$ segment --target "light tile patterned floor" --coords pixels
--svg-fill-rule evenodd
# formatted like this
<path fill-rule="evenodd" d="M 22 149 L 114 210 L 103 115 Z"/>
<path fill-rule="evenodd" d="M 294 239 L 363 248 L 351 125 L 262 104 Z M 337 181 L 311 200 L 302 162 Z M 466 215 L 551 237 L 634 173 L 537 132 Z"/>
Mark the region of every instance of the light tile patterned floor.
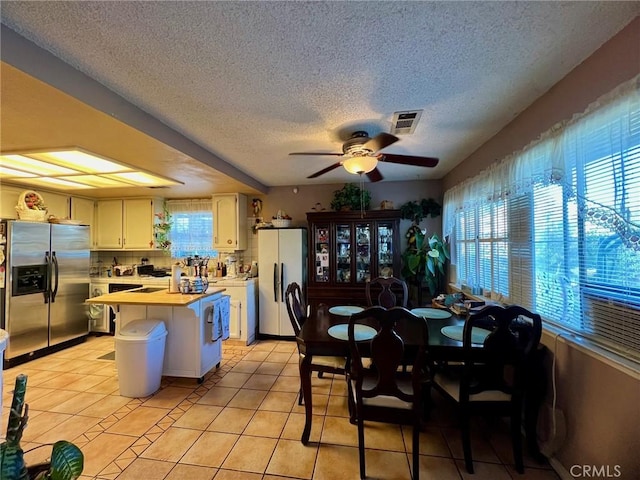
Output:
<path fill-rule="evenodd" d="M 225 341 L 221 368 L 207 373 L 201 385 L 192 379 L 163 377 L 161 389 L 150 397 L 135 399 L 120 396 L 115 362 L 98 358 L 114 350 L 114 337 L 89 337 L 85 343 L 7 370 L 4 375 L 2 430 L 3 437 L 16 374 L 28 374 L 27 396 L 30 418 L 22 443 L 23 449 L 28 463 L 35 463 L 46 458 L 52 448 L 46 444 L 61 439 L 71 440 L 82 448 L 86 460 L 82 479 L 127 480 L 271 480 L 282 479 L 347 480 L 359 478 L 356 427 L 348 422 L 344 378 L 313 378 L 314 417 L 310 444 L 304 447 L 299 441 L 304 423 L 304 409 L 296 403 L 299 385 L 296 344 L 288 341 L 263 341 L 248 347 Z M 468 475 L 464 469 L 460 438 L 454 410 L 434 393 L 435 408 L 420 440 L 420 478 L 427 480 L 471 479 L 480 480 L 556 480 L 560 478 L 548 467 L 525 456 L 526 474 L 520 475 L 514 471 L 508 434 L 502 422 L 474 425 L 474 454 L 476 475 Z M 368 423 L 365 431 L 367 471 L 370 479 L 410 479 L 411 434 L 409 429 L 391 425 Z"/>

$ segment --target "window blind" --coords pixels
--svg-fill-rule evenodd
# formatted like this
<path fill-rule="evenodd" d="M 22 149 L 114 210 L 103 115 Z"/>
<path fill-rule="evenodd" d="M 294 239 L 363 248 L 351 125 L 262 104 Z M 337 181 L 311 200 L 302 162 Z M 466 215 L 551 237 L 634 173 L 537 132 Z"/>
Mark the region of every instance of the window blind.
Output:
<path fill-rule="evenodd" d="M 545 321 L 560 325 L 627 357 L 640 360 L 640 111 L 639 76 L 596 102 L 584 113 L 544 134 L 530 146 L 504 159 L 476 177 L 445 193 L 444 231 L 455 239 L 452 247 L 460 284 L 470 280 L 502 295 L 505 303 L 517 303 L 540 313 Z"/>
<path fill-rule="evenodd" d="M 180 258 L 194 255 L 216 257 L 217 253 L 213 248 L 213 217 L 211 200 L 192 199 L 194 200 L 171 200 L 166 202 L 167 208 L 172 218 L 172 227 L 169 233 L 169 237 L 171 241 L 171 253 L 174 258 Z"/>

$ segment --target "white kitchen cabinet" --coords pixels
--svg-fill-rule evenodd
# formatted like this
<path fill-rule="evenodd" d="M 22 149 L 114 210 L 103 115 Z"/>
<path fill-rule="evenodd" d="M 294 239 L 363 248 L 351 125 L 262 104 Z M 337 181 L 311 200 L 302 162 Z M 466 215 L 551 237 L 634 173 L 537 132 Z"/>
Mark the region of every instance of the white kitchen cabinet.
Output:
<path fill-rule="evenodd" d="M 212 200 L 213 205 L 214 241 L 213 249 L 220 251 L 230 251 L 245 250 L 247 247 L 247 199 L 246 195 L 237 193 L 238 194 L 227 194 L 213 195 Z"/>
<path fill-rule="evenodd" d="M 225 280 L 214 284 L 226 289 L 224 294 L 229 295 L 231 300 L 230 317 L 229 325 L 230 327 L 230 338 L 240 340 L 249 345 L 255 341 L 256 337 L 257 297 L 257 279 L 249 279 L 245 281 L 241 280 Z"/>
<path fill-rule="evenodd" d="M 90 240 L 91 248 L 95 248 L 96 244 L 95 235 L 95 202 L 94 200 L 78 197 L 71 197 L 71 219 L 80 221 L 84 224 L 90 226 Z"/>
<path fill-rule="evenodd" d="M 19 196 L 23 190 L 27 190 L 27 188 L 21 187 L 16 187 L 4 184 L 0 181 L 0 218 L 7 219 L 17 219 L 18 216 L 15 208 L 17 204 Z"/>
<path fill-rule="evenodd" d="M 96 210 L 96 248 L 110 250 L 116 249 L 137 250 L 150 250 L 155 248 L 154 233 L 155 214 L 162 212 L 163 199 L 151 198 L 140 198 L 142 199 L 106 200 L 98 200 Z"/>
<path fill-rule="evenodd" d="M 41 194 L 47 207 L 48 215 L 52 215 L 58 218 L 70 218 L 70 196 L 62 194 L 47 192 Z"/>

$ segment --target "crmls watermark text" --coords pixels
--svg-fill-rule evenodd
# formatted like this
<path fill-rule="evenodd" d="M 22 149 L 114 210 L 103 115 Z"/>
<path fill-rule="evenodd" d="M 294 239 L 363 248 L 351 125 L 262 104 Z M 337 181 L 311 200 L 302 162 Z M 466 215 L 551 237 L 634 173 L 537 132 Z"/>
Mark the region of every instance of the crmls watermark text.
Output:
<path fill-rule="evenodd" d="M 604 478 L 620 478 L 622 474 L 620 465 L 602 465 L 598 466 L 594 465 L 573 465 L 570 469 L 570 474 L 576 478 L 595 478 L 599 479 Z"/>

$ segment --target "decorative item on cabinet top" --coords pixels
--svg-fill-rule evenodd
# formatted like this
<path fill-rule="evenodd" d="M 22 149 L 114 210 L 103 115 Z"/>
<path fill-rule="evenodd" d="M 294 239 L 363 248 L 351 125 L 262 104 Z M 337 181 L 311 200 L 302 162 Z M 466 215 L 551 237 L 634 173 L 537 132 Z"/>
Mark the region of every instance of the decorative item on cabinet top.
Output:
<path fill-rule="evenodd" d="M 23 220 L 38 221 L 45 221 L 47 218 L 47 208 L 41 195 L 35 191 L 25 190 L 19 195 L 16 207 L 15 208 L 18 215 L 19 219 Z"/>

